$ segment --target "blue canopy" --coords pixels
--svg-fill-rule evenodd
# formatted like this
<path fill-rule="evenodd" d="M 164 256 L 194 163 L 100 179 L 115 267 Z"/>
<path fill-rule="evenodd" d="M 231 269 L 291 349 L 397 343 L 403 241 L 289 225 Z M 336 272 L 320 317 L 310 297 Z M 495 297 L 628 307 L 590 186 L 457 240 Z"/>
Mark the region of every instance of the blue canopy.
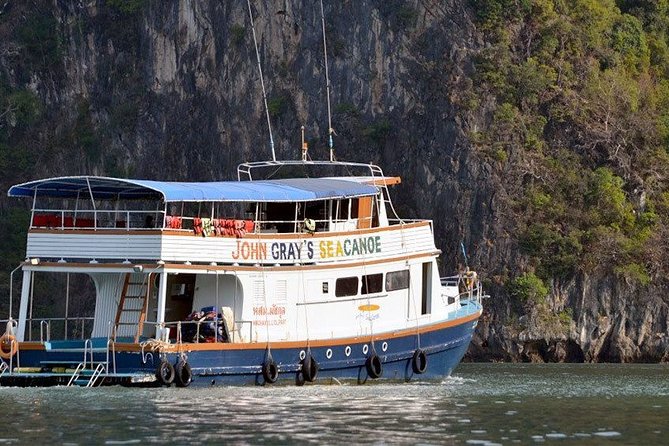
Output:
<path fill-rule="evenodd" d="M 375 195 L 378 191 L 374 186 L 344 179 L 322 178 L 304 178 L 250 181 L 198 182 L 171 182 L 125 179 L 91 176 L 78 176 L 43 179 L 12 186 L 7 193 L 11 197 L 33 197 L 37 191 L 37 197 L 89 198 L 91 193 L 95 199 L 161 199 L 166 202 L 188 201 L 192 202 L 211 201 L 246 202 L 286 202 L 309 201 L 367 196 Z"/>

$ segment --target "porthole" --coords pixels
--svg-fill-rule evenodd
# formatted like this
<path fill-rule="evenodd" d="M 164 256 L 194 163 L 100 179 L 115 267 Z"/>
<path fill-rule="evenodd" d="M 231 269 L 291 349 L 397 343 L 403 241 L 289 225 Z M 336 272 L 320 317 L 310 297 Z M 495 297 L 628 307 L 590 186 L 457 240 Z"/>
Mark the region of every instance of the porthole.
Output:
<path fill-rule="evenodd" d="M 304 360 L 306 356 L 306 352 L 303 350 L 301 350 L 299 356 L 300 360 Z"/>
<path fill-rule="evenodd" d="M 327 349 L 326 353 L 326 357 L 327 359 L 331 359 L 331 358 L 333 354 L 332 350 L 331 349 Z"/>
<path fill-rule="evenodd" d="M 382 345 L 382 351 L 385 352 L 387 351 L 388 347 L 388 343 L 384 341 Z"/>
<path fill-rule="evenodd" d="M 347 357 L 349 357 L 351 353 L 351 348 L 350 346 L 346 346 L 345 351 L 346 358 Z"/>
<path fill-rule="evenodd" d="M 367 355 L 367 354 L 369 350 L 369 348 L 367 344 L 365 344 L 362 349 L 363 354 L 366 355 Z"/>

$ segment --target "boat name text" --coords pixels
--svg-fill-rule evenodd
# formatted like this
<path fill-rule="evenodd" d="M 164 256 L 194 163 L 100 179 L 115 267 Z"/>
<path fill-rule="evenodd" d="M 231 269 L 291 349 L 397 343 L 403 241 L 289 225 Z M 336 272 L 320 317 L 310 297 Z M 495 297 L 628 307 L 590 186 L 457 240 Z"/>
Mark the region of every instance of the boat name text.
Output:
<path fill-rule="evenodd" d="M 357 238 L 348 238 L 341 240 L 324 240 L 319 242 L 316 251 L 314 241 L 290 242 L 253 242 L 237 240 L 236 249 L 231 253 L 232 259 L 251 260 L 295 260 L 312 259 L 316 256 L 321 259 L 380 253 L 381 249 L 381 236 L 370 236 Z"/>

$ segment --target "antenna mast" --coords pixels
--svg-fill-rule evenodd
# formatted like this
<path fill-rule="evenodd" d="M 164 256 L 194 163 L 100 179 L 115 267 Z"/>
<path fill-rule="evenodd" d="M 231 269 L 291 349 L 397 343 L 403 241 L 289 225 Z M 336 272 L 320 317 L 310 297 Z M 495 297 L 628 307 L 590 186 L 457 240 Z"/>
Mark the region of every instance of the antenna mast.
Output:
<path fill-rule="evenodd" d="M 325 21 L 324 16 L 323 1 L 320 0 L 321 15 L 322 27 L 324 50 L 325 67 L 326 79 L 327 101 L 328 123 L 328 142 L 330 154 L 330 161 L 334 161 L 333 136 L 334 130 L 332 127 L 331 111 L 330 96 L 330 85 L 328 65 L 327 49 L 326 38 Z"/>
<path fill-rule="evenodd" d="M 252 32 L 257 60 L 258 68 L 260 76 L 264 105 L 268 127 L 270 140 L 270 144 L 272 155 L 272 160 L 276 162 L 276 158 L 270 118 L 267 102 L 266 92 L 264 83 L 262 70 L 254 24 L 250 0 L 247 0 L 249 15 L 250 20 L 252 28 Z M 321 9 L 322 7 L 322 1 L 321 3 Z"/>

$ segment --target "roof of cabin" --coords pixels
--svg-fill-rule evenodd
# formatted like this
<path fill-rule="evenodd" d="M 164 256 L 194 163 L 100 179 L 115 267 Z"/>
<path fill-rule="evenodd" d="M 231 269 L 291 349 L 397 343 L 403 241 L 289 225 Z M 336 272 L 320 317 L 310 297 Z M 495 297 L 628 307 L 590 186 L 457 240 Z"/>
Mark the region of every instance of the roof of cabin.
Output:
<path fill-rule="evenodd" d="M 93 176 L 76 176 L 41 179 L 12 186 L 7 193 L 11 197 L 33 197 L 37 189 L 37 197 L 88 198 L 91 192 L 95 199 L 161 199 L 166 202 L 187 201 L 197 202 L 204 201 L 257 202 L 291 202 L 346 198 L 375 195 L 378 191 L 374 186 L 344 179 L 326 178 L 304 178 L 250 181 L 192 182 L 171 182 L 113 178 Z"/>

